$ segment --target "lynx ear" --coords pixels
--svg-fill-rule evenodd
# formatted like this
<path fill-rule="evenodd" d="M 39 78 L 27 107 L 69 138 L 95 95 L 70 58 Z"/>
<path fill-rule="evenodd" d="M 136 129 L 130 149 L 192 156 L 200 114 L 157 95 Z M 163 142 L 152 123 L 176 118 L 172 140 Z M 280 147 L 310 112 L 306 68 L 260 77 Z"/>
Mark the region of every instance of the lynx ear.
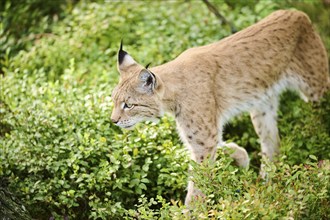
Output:
<path fill-rule="evenodd" d="M 120 48 L 118 52 L 118 68 L 119 72 L 122 71 L 123 71 L 128 67 L 134 64 L 136 64 L 136 62 L 127 52 L 123 50 L 123 41 L 121 41 Z"/>
<path fill-rule="evenodd" d="M 140 82 L 138 89 L 138 91 L 142 92 L 143 93 L 148 93 L 152 94 L 153 93 L 155 89 L 157 84 L 156 80 L 156 76 L 150 71 L 146 69 L 143 69 L 140 73 L 138 77 L 138 78 Z"/>

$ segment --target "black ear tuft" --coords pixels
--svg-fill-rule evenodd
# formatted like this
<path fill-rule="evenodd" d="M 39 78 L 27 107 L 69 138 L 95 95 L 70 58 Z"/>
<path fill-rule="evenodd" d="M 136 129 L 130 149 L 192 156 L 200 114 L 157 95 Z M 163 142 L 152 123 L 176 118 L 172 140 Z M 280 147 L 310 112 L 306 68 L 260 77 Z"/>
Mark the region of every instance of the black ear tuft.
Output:
<path fill-rule="evenodd" d="M 120 46 L 120 50 L 123 50 L 123 39 L 121 39 Z"/>
<path fill-rule="evenodd" d="M 125 56 L 127 55 L 127 52 L 123 50 L 123 40 L 121 40 L 120 48 L 118 54 L 118 61 L 119 65 L 122 64 L 123 61 Z"/>
<path fill-rule="evenodd" d="M 149 67 L 151 63 L 148 63 L 145 67 L 147 70 L 148 68 Z"/>

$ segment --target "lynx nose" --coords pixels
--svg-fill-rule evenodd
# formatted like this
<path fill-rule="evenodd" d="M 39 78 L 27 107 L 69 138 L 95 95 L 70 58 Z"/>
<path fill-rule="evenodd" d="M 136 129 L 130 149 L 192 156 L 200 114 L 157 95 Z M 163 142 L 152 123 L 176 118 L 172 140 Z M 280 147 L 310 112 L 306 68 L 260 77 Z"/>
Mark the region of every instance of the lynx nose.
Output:
<path fill-rule="evenodd" d="M 115 124 L 117 124 L 119 120 L 117 119 L 111 118 L 111 121 Z"/>

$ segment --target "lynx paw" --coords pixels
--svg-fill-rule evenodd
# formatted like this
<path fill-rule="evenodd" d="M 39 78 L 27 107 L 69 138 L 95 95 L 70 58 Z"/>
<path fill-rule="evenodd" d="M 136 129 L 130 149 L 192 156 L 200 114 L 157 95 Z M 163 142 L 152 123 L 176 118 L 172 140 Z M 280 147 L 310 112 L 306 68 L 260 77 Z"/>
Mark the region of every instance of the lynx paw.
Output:
<path fill-rule="evenodd" d="M 237 165 L 245 168 L 249 166 L 249 157 L 247 151 L 243 148 L 234 143 L 226 143 L 223 145 L 230 149 L 228 153 L 230 153 L 230 155 L 235 161 Z"/>

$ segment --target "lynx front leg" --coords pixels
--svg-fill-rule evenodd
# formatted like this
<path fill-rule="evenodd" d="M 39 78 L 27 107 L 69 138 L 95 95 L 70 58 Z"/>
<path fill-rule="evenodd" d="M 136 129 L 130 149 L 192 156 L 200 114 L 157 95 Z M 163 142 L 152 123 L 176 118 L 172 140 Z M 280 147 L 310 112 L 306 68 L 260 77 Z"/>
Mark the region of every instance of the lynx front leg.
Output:
<path fill-rule="evenodd" d="M 205 159 L 209 159 L 214 160 L 216 153 L 218 139 L 216 118 L 212 119 L 211 117 L 201 117 L 196 114 L 190 119 L 185 118 L 181 120 L 177 118 L 177 125 L 181 138 L 189 150 L 191 157 L 191 159 L 198 163 L 202 163 Z M 195 183 L 192 181 L 188 181 L 188 190 L 185 202 L 186 205 L 189 205 L 192 200 L 197 197 L 204 197 L 203 193 L 195 187 Z M 190 172 L 194 172 L 191 169 Z"/>
<path fill-rule="evenodd" d="M 260 139 L 261 145 L 261 149 L 262 155 L 267 157 L 269 160 L 273 160 L 274 156 L 276 156 L 279 152 L 279 145 L 280 141 L 278 132 L 277 123 L 277 117 L 278 101 L 277 97 L 273 97 L 268 104 L 262 105 L 250 112 L 251 118 L 256 132 Z M 262 177 L 265 177 L 265 174 L 263 170 L 263 165 L 261 165 L 261 169 L 260 173 Z"/>
<path fill-rule="evenodd" d="M 213 160 L 215 159 L 216 151 L 216 144 L 217 146 L 216 140 L 212 140 L 212 142 L 209 138 L 209 140 L 205 140 L 205 143 L 209 143 L 211 145 L 205 145 L 201 143 L 197 144 L 191 144 L 193 145 L 187 144 L 191 146 L 190 147 L 191 159 L 198 163 L 202 163 L 205 159 L 209 159 Z M 191 201 L 195 198 L 200 197 L 204 197 L 204 195 L 199 189 L 195 187 L 195 183 L 189 179 L 187 191 L 188 190 L 185 201 L 185 205 L 189 205 Z M 191 173 L 194 170 L 190 170 Z M 205 146 L 209 146 L 210 147 L 205 147 Z"/>

